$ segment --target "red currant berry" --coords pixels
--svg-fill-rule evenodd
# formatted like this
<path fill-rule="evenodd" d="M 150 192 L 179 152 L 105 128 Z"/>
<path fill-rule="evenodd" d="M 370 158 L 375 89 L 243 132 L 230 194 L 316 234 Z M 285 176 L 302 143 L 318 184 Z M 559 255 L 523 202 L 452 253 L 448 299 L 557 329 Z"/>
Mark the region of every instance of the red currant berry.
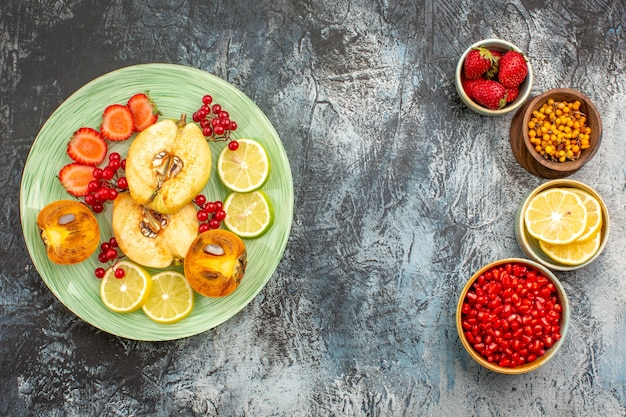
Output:
<path fill-rule="evenodd" d="M 88 183 L 88 191 L 92 192 L 93 190 L 94 192 L 101 188 L 101 184 L 100 181 L 96 180 L 93 180 Z"/>
<path fill-rule="evenodd" d="M 223 203 L 220 201 L 216 201 L 214 202 L 217 210 L 219 210 L 223 208 Z"/>
<path fill-rule="evenodd" d="M 198 229 L 199 233 L 202 233 L 206 231 L 210 230 L 210 227 L 208 223 L 201 223 Z"/>
<path fill-rule="evenodd" d="M 197 123 L 198 122 L 199 122 L 203 119 L 200 116 L 198 111 L 197 111 L 192 114 L 192 120 Z"/>
<path fill-rule="evenodd" d="M 102 170 L 102 178 L 106 180 L 108 180 L 112 179 L 115 173 L 115 170 L 108 166 Z"/>
<path fill-rule="evenodd" d="M 117 258 L 118 256 L 118 255 L 117 251 L 113 248 L 109 248 L 105 253 L 108 260 L 113 260 Z"/>
<path fill-rule="evenodd" d="M 121 279 L 125 277 L 125 270 L 121 268 L 117 268 L 114 273 L 115 277 L 119 279 Z"/>
<path fill-rule="evenodd" d="M 94 168 L 93 172 L 92 174 L 95 179 L 101 179 L 102 177 L 103 170 L 100 168 Z"/>
<path fill-rule="evenodd" d="M 118 188 L 124 190 L 128 188 L 128 184 L 127 179 L 126 177 L 120 177 L 117 181 L 116 183 Z"/>
<path fill-rule="evenodd" d="M 213 100 L 211 95 L 210 95 L 207 94 L 202 97 L 202 103 L 206 105 L 208 105 L 212 103 L 212 99 Z"/>
<path fill-rule="evenodd" d="M 214 133 L 219 136 L 223 135 L 225 133 L 225 129 L 223 126 L 219 125 L 213 128 Z"/>
<path fill-rule="evenodd" d="M 208 213 L 212 213 L 216 211 L 217 208 L 215 202 L 207 202 L 204 206 L 204 210 L 208 212 Z"/>
<path fill-rule="evenodd" d="M 111 248 L 111 246 L 109 242 L 103 242 L 100 246 L 101 251 L 104 252 L 105 252 Z"/>
<path fill-rule="evenodd" d="M 229 150 L 234 151 L 238 150 L 239 144 L 237 141 L 233 140 L 229 142 L 228 145 Z"/>
<path fill-rule="evenodd" d="M 223 119 L 228 119 L 229 117 L 229 113 L 226 111 L 223 110 L 219 112 L 218 117 L 218 118 Z"/>
<path fill-rule="evenodd" d="M 98 254 L 98 259 L 100 263 L 107 263 L 109 260 L 106 254 L 107 253 L 103 251 Z"/>
<path fill-rule="evenodd" d="M 213 134 L 213 130 L 209 127 L 207 127 L 202 129 L 202 132 L 205 137 L 211 137 Z"/>
<path fill-rule="evenodd" d="M 197 205 L 201 207 L 206 203 L 206 198 L 205 196 L 200 194 L 201 195 L 197 195 L 194 200 Z"/>
<path fill-rule="evenodd" d="M 198 221 L 203 222 L 209 219 L 209 214 L 204 210 L 199 210 L 197 213 L 197 217 Z"/>
<path fill-rule="evenodd" d="M 119 247 L 117 241 L 115 237 L 111 237 L 109 241 L 109 243 L 110 247 L 115 248 Z"/>
<path fill-rule="evenodd" d="M 115 171 L 117 171 L 121 166 L 121 162 L 118 158 L 118 160 L 110 160 L 108 166 L 109 167 Z"/>
<path fill-rule="evenodd" d="M 235 131 L 237 128 L 237 123 L 235 121 L 231 121 L 230 123 L 229 130 L 231 131 Z"/>
<path fill-rule="evenodd" d="M 211 127 L 211 120 L 205 118 L 200 121 L 200 126 L 203 130 L 204 129 Z"/>
<path fill-rule="evenodd" d="M 94 194 L 89 194 L 84 197 L 84 201 L 86 205 L 92 206 L 95 202 L 96 204 L 96 198 Z"/>
<path fill-rule="evenodd" d="M 219 113 L 222 109 L 221 105 L 219 104 L 214 104 L 212 107 L 212 112 L 215 114 L 219 114 Z"/>
<path fill-rule="evenodd" d="M 121 155 L 117 152 L 112 152 L 109 156 L 109 160 L 112 161 L 116 160 L 119 161 L 121 160 Z"/>
<path fill-rule="evenodd" d="M 108 199 L 112 201 L 116 199 L 118 196 L 118 191 L 112 188 L 108 190 Z"/>
<path fill-rule="evenodd" d="M 126 159 L 122 159 L 124 160 L 121 160 L 121 167 L 124 171 L 126 168 Z M 231 130 L 233 130 L 232 128 Z"/>
<path fill-rule="evenodd" d="M 219 227 L 220 223 L 220 222 L 214 219 L 211 219 L 208 224 L 211 229 L 217 229 Z"/>
<path fill-rule="evenodd" d="M 219 221 L 223 221 L 226 217 L 226 213 L 224 210 L 220 209 L 221 210 L 218 210 L 214 213 L 213 218 Z"/>
<path fill-rule="evenodd" d="M 105 269 L 101 267 L 99 267 L 95 269 L 94 273 L 96 277 L 96 278 L 100 279 L 104 278 L 104 277 L 106 273 Z"/>
<path fill-rule="evenodd" d="M 100 203 L 99 202 L 92 205 L 92 209 L 94 212 L 95 213 L 100 213 L 104 210 L 104 206 Z"/>

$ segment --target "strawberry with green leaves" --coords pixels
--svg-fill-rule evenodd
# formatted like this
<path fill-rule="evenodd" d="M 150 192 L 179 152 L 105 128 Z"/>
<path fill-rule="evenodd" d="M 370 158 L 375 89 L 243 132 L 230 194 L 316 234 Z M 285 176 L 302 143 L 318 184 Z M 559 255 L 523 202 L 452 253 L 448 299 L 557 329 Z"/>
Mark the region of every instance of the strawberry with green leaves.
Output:
<path fill-rule="evenodd" d="M 463 64 L 463 73 L 466 79 L 470 80 L 479 78 L 491 70 L 493 66 L 497 64 L 499 57 L 493 54 L 488 48 L 481 47 L 471 49 L 465 58 Z"/>
<path fill-rule="evenodd" d="M 159 112 L 157 107 L 147 93 L 140 93 L 134 95 L 128 100 L 127 105 L 133 116 L 135 131 L 139 132 L 151 125 L 157 122 L 158 118 L 161 113 Z"/>

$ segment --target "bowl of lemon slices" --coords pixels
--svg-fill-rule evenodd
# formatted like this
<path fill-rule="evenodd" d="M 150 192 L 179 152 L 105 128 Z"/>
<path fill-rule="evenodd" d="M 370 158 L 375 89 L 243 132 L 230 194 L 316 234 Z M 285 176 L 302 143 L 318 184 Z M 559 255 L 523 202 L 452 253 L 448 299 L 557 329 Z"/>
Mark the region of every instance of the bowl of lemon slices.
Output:
<path fill-rule="evenodd" d="M 528 257 L 552 270 L 569 271 L 581 268 L 596 260 L 607 244 L 610 223 L 608 210 L 600 195 L 591 187 L 579 181 L 564 179 L 558 179 L 544 183 L 532 191 L 522 203 L 516 212 L 515 233 L 519 246 Z"/>

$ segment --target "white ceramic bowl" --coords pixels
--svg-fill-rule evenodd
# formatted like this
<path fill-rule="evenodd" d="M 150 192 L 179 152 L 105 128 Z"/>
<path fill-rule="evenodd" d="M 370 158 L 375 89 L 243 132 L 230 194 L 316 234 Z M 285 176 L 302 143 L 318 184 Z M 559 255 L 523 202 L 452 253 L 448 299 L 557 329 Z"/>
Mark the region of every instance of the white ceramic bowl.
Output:
<path fill-rule="evenodd" d="M 597 259 L 604 249 L 607 244 L 610 226 L 610 222 L 608 210 L 604 202 L 598 193 L 591 187 L 581 182 L 568 179 L 557 179 L 547 182 L 534 189 L 524 200 L 517 210 L 515 221 L 515 235 L 519 246 L 528 257 L 533 260 L 552 270 L 561 271 L 570 271 L 585 267 Z M 588 260 L 581 264 L 573 266 L 559 263 L 553 260 L 544 253 L 541 249 L 538 240 L 531 236 L 527 231 L 525 226 L 524 215 L 531 199 L 540 192 L 550 188 L 571 188 L 569 187 L 578 188 L 589 193 L 597 199 L 600 204 L 602 210 L 603 220 L 600 233 L 602 234 L 600 246 L 596 253 Z"/>
<path fill-rule="evenodd" d="M 495 116 L 506 114 L 519 108 L 527 99 L 531 91 L 533 83 L 533 75 L 532 68 L 525 54 L 528 67 L 528 74 L 526 78 L 520 86 L 520 90 L 519 95 L 516 100 L 502 108 L 497 110 L 490 110 L 473 101 L 464 91 L 461 83 L 462 79 L 463 62 L 468 54 L 473 48 L 482 47 L 503 52 L 510 50 L 514 50 L 519 52 L 524 53 L 520 48 L 510 42 L 498 39 L 487 39 L 476 42 L 466 49 L 459 59 L 457 65 L 455 75 L 455 83 L 457 91 L 462 101 L 472 110 L 482 115 Z"/>

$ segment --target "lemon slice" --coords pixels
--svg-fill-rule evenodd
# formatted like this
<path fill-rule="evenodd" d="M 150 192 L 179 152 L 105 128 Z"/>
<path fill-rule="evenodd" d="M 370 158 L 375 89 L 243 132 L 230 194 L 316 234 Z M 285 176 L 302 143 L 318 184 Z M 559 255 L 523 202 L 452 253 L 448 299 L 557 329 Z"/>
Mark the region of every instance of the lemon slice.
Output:
<path fill-rule="evenodd" d="M 269 228 L 273 221 L 273 209 L 269 198 L 261 191 L 255 191 L 248 193 L 241 193 L 233 192 L 228 195 L 224 201 L 223 206 L 223 210 L 227 213 L 223 223 L 230 231 L 243 238 L 255 238 L 264 234 Z"/>
<path fill-rule="evenodd" d="M 539 193 L 531 199 L 525 212 L 524 218 L 526 227 L 529 234 L 539 240 L 553 244 L 566 244 L 574 241 L 584 233 L 587 222 L 587 209 L 579 196 L 575 193 L 566 189 L 558 188 L 550 188 Z"/>
<path fill-rule="evenodd" d="M 260 143 L 251 139 L 236 139 L 239 145 L 237 150 L 233 151 L 226 147 L 222 150 L 218 158 L 217 167 L 218 175 L 225 186 L 231 190 L 242 193 L 252 191 L 261 187 L 267 180 L 269 176 L 270 164 L 268 154 Z"/>
<path fill-rule="evenodd" d="M 178 272 L 172 271 L 164 271 L 157 274 L 152 277 L 152 289 L 148 298 L 142 308 L 144 312 L 148 317 L 156 322 L 166 324 L 174 323 L 186 317 L 191 313 L 194 302 L 194 294 L 184 275 Z"/>
<path fill-rule="evenodd" d="M 148 272 L 140 266 L 130 261 L 119 261 L 113 268 L 109 268 L 102 280 L 100 290 L 102 300 L 106 307 L 115 312 L 122 313 L 129 313 L 138 310 L 144 304 L 150 293 L 152 285 L 152 281 Z M 123 269 L 125 273 L 124 277 L 120 279 L 115 277 L 115 269 Z"/>
<path fill-rule="evenodd" d="M 599 201 L 591 194 L 583 190 L 575 188 L 570 188 L 570 190 L 578 195 L 581 199 L 587 210 L 587 221 L 585 230 L 581 236 L 576 239 L 576 242 L 591 239 L 600 229 L 602 225 L 602 210 Z"/>
<path fill-rule="evenodd" d="M 555 261 L 565 265 L 580 265 L 592 258 L 599 248 L 601 243 L 601 231 L 598 231 L 590 238 L 584 241 L 575 241 L 571 243 L 563 245 L 555 245 L 539 241 L 540 247 L 545 254 Z"/>

